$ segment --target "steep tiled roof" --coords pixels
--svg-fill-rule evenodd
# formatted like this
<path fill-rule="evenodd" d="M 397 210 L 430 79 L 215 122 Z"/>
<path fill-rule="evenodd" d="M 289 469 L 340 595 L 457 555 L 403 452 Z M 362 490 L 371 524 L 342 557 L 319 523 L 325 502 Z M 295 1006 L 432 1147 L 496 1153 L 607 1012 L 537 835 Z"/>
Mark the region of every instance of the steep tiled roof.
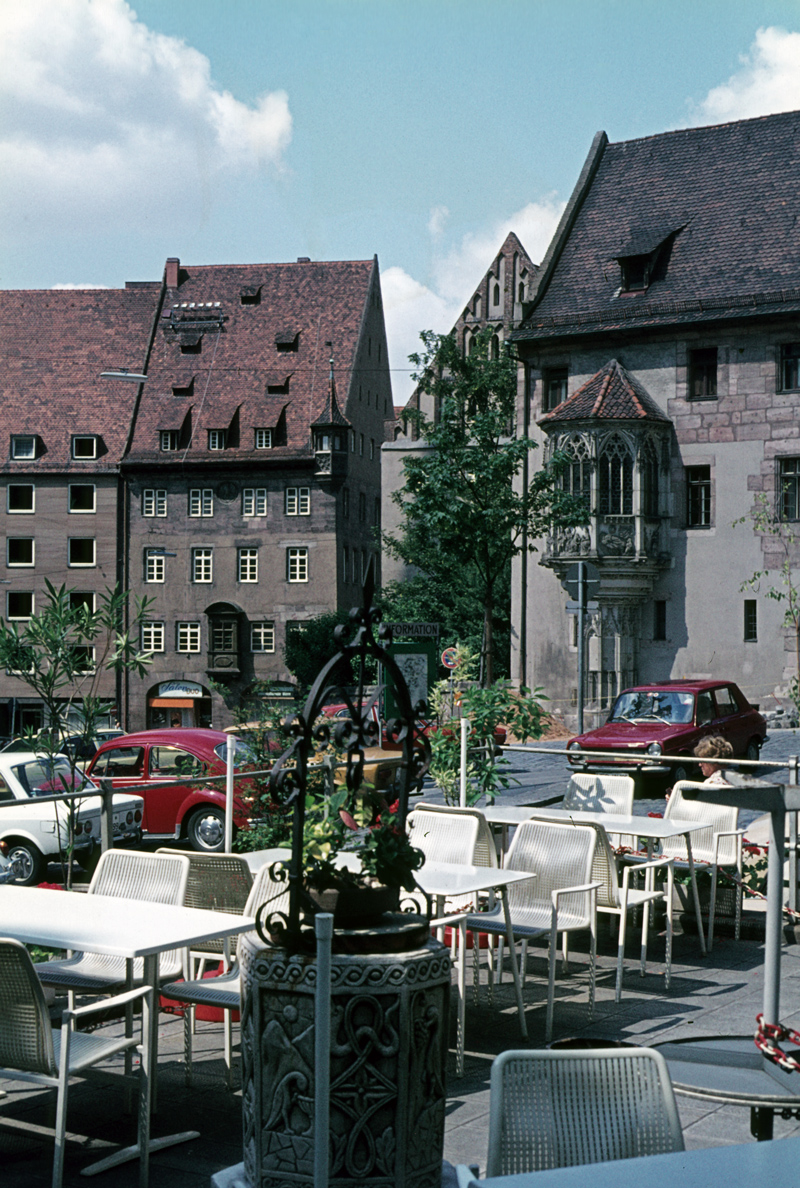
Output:
<path fill-rule="evenodd" d="M 669 423 L 669 418 L 665 415 L 645 389 L 617 360 L 611 360 L 565 401 L 539 419 L 539 424 L 550 424 L 563 421 L 592 419 L 637 420 L 656 420 Z"/>
<path fill-rule="evenodd" d="M 99 435 L 102 440 L 100 456 L 90 464 L 93 470 L 113 470 L 122 456 L 137 392 L 137 384 L 99 378 L 102 370 L 125 368 L 140 373 L 145 361 L 148 337 L 156 311 L 160 284 L 156 283 L 117 290 L 52 290 L 0 291 L 0 469 L 14 471 L 21 464 L 8 461 L 10 435 L 31 434 L 40 437 L 40 457 L 24 463 L 26 471 L 74 470 L 85 474 L 88 465 L 70 459 L 71 434 Z"/>
<path fill-rule="evenodd" d="M 800 309 L 800 112 L 790 112 L 722 125 L 684 130 L 610 145 L 599 133 L 563 223 L 544 261 L 534 307 L 513 338 L 524 339 L 640 325 L 657 325 Z M 619 256 L 649 252 L 666 239 L 668 247 L 645 294 L 620 294 Z"/>
<path fill-rule="evenodd" d="M 301 453 L 313 457 L 309 426 L 330 407 L 329 362 L 331 343 L 343 399 L 349 392 L 357 345 L 377 261 L 361 261 L 180 267 L 177 286 L 167 289 L 133 439 L 130 460 L 172 464 L 173 459 L 158 452 L 158 430 L 175 427 L 191 406 L 191 460 L 214 460 L 207 450 L 206 429 L 230 427 L 236 414 L 239 438 L 237 460 L 264 459 L 264 451 L 254 451 L 254 428 L 276 429 L 270 462 Z M 174 394 L 175 382 L 188 374 L 194 378 L 190 395 Z"/>

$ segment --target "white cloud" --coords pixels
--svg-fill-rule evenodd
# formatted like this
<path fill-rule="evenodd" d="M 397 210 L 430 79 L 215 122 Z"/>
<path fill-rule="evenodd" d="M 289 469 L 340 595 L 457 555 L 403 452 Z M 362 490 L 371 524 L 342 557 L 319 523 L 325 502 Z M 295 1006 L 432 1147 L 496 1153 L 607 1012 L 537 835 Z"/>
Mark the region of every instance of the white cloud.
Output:
<path fill-rule="evenodd" d="M 444 205 L 438 205 L 432 208 L 428 224 L 428 231 L 433 238 L 438 238 L 443 232 L 450 214 L 449 208 Z"/>
<path fill-rule="evenodd" d="M 285 92 L 265 93 L 250 107 L 213 85 L 209 60 L 179 39 L 151 32 L 123 0 L 29 0 L 0 6 L 0 91 L 7 113 L 0 151 L 6 223 L 27 220 L 29 226 L 56 215 L 62 230 L 86 222 L 105 226 L 149 225 L 160 208 L 180 199 L 197 211 L 220 173 L 269 166 L 280 169 L 282 156 L 292 137 L 292 120 Z"/>
<path fill-rule="evenodd" d="M 748 54 L 741 56 L 741 69 L 731 76 L 726 83 L 712 89 L 695 109 L 695 123 L 717 123 L 800 109 L 800 32 L 791 32 L 778 27 L 759 28 Z"/>
<path fill-rule="evenodd" d="M 510 231 L 514 231 L 533 261 L 540 262 L 553 235 L 564 206 L 551 195 L 542 201 L 530 203 L 510 216 L 496 221 L 479 231 L 468 233 L 444 254 L 434 255 L 431 286 L 416 280 L 400 267 L 391 267 L 382 273 L 381 280 L 395 404 L 405 404 L 413 390 L 407 355 L 420 349 L 419 332 L 426 328 L 443 334 L 450 330 L 492 262 Z M 437 206 L 432 213 L 429 230 L 435 238 L 437 225 L 433 215 L 447 208 Z"/>

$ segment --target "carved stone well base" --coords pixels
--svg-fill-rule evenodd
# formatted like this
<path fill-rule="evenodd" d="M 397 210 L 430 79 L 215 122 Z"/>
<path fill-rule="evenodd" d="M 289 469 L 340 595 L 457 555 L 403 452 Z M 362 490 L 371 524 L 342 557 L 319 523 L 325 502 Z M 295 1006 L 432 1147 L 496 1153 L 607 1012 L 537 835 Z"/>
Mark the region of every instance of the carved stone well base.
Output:
<path fill-rule="evenodd" d="M 331 975 L 330 1184 L 342 1188 L 440 1188 L 446 1099 L 445 1073 L 448 1043 L 447 1016 L 451 977 L 450 954 L 445 947 L 432 939 L 411 952 L 361 955 L 333 954 Z M 267 947 L 246 933 L 242 945 L 243 1010 L 241 1023 L 245 1179 L 250 1188 L 312 1188 L 314 1152 L 314 998 L 316 974 L 315 957 Z"/>

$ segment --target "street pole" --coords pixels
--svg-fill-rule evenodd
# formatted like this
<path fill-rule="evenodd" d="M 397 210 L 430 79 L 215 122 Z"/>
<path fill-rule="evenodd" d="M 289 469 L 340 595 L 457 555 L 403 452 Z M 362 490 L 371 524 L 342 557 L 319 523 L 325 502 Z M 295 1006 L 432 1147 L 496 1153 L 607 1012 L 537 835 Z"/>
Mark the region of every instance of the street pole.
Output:
<path fill-rule="evenodd" d="M 585 626 L 586 604 L 586 564 L 582 560 L 578 565 L 578 615 L 578 677 L 577 700 L 578 734 L 582 734 L 584 729 L 584 694 L 585 672 Z"/>

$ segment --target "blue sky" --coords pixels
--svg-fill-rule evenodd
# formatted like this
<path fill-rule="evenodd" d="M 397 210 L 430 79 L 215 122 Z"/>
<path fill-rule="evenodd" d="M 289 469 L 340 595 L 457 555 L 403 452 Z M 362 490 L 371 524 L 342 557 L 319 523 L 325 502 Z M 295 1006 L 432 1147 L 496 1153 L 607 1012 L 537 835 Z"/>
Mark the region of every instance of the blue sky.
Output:
<path fill-rule="evenodd" d="M 159 278 L 167 255 L 198 263 L 380 257 L 397 403 L 408 395 L 408 358 L 421 328 L 448 329 L 511 227 L 535 259 L 541 258 L 595 133 L 601 127 L 615 140 L 800 107 L 800 0 L 334 0 L 150 0 L 129 6 L 121 0 L 6 0 L 0 7 L 0 230 L 0 286 L 8 288 L 123 284 L 126 279 Z"/>

